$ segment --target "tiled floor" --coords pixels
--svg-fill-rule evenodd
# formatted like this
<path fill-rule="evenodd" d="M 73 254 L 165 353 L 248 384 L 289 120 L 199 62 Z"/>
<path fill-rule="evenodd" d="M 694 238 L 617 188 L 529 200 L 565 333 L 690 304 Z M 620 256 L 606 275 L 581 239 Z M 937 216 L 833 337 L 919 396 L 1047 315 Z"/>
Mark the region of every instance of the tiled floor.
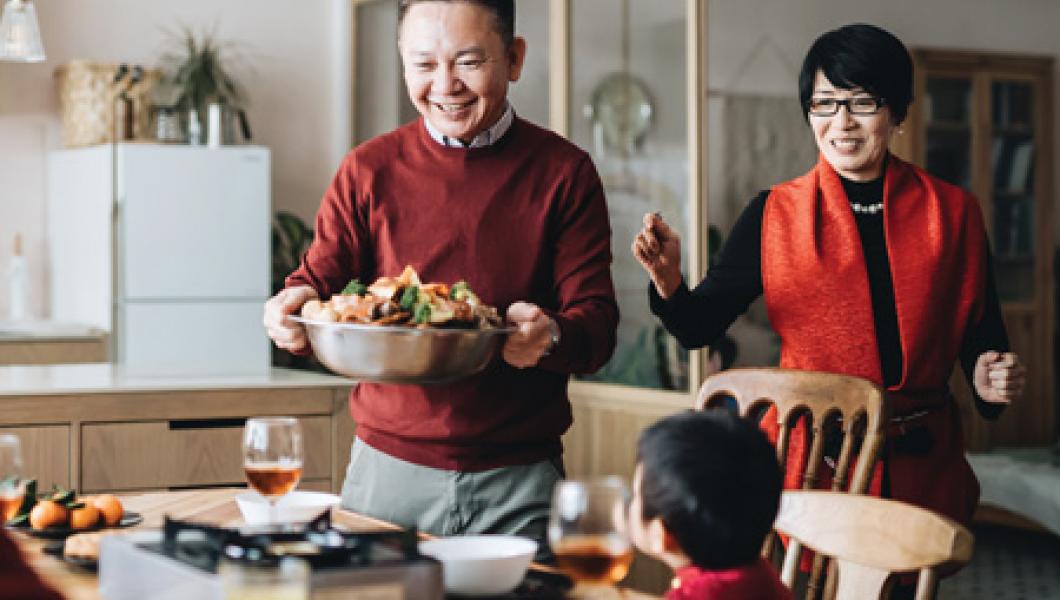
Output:
<path fill-rule="evenodd" d="M 956 575 L 943 581 L 939 591 L 938 600 L 1039 600 L 1060 599 L 1060 536 L 1034 533 L 1007 528 L 978 526 L 974 529 L 976 546 L 972 561 L 966 568 Z"/>

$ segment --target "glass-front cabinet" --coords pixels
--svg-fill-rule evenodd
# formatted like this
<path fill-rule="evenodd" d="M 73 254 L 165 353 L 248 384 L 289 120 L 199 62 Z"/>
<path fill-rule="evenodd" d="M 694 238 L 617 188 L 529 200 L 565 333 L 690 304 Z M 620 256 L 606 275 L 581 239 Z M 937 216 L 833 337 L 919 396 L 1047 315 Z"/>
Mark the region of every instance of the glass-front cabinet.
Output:
<path fill-rule="evenodd" d="M 673 0 L 647 3 L 630 0 L 573 0 L 570 4 L 571 49 L 569 106 L 570 110 L 569 139 L 590 153 L 603 181 L 609 207 L 613 240 L 613 274 L 621 317 L 616 351 L 607 366 L 587 380 L 631 386 L 685 391 L 689 385 L 688 355 L 665 330 L 649 310 L 647 276 L 629 250 L 646 213 L 658 213 L 680 233 L 683 244 L 682 264 L 688 271 L 690 230 L 688 123 L 686 86 L 685 3 Z"/>
<path fill-rule="evenodd" d="M 1053 59 L 1045 57 L 933 50 L 914 50 L 916 69 L 916 95 L 905 130 L 896 143 L 896 150 L 940 178 L 971 191 L 980 201 L 991 242 L 994 277 L 1012 348 L 1027 366 L 1028 382 L 1023 401 L 1008 408 L 996 424 L 988 424 L 973 415 L 971 403 L 964 403 L 965 432 L 970 448 L 1052 443 L 1055 437 L 1057 412 L 1053 383 L 1054 291 L 1053 286 L 1053 161 L 1052 87 Z"/>

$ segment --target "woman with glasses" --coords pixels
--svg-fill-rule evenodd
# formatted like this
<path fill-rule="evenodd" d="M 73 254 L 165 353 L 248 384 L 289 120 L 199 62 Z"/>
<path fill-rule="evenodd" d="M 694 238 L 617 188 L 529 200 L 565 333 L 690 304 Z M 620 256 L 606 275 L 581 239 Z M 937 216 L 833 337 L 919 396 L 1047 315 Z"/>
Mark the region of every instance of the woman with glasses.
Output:
<path fill-rule="evenodd" d="M 771 324 L 782 339 L 780 367 L 856 375 L 869 379 L 887 389 L 893 417 L 882 463 L 873 479 L 872 492 L 935 510 L 967 525 L 978 502 L 979 486 L 965 458 L 958 409 L 946 383 L 958 358 L 974 392 L 978 413 L 991 420 L 1021 395 L 1026 375 L 1017 355 L 1010 353 L 992 273 L 992 261 L 979 205 L 973 195 L 889 154 L 888 144 L 905 117 L 912 98 L 912 61 L 904 45 L 893 35 L 873 25 L 854 24 L 821 35 L 807 52 L 799 78 L 799 98 L 820 152 L 818 163 L 806 174 L 761 193 L 744 210 L 704 280 L 690 291 L 681 275 L 679 236 L 657 215 L 647 215 L 631 250 L 650 276 L 651 309 L 686 348 L 712 344 L 758 295 L 764 295 Z M 792 452 L 806 444 L 804 423 L 792 438 Z M 788 468 L 786 487 L 797 486 L 799 474 Z"/>

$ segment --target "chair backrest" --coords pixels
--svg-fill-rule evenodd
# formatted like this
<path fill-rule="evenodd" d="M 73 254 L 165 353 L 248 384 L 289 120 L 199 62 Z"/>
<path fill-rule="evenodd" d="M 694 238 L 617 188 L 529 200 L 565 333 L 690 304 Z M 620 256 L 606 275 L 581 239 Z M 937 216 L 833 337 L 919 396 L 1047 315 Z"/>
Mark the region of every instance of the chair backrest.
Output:
<path fill-rule="evenodd" d="M 818 488 L 818 477 L 826 458 L 826 439 L 832 431 L 842 435 L 838 455 L 830 465 L 831 489 L 859 494 L 866 492 L 883 445 L 889 413 L 884 394 L 880 387 L 863 378 L 839 374 L 775 368 L 746 368 L 722 371 L 707 378 L 700 389 L 696 405 L 697 409 L 713 407 L 730 398 L 735 400 L 740 415 L 749 418 L 775 408 L 776 443 L 778 459 L 785 470 L 788 487 Z M 824 557 L 815 555 L 805 589 L 806 600 L 832 599 L 834 591 L 834 571 L 829 567 L 827 580 L 822 582 L 826 566 Z M 790 451 L 792 432 L 798 428 L 808 429 L 809 451 L 803 444 L 801 452 Z M 785 559 L 798 562 L 802 554 L 801 544 L 796 541 L 788 544 Z M 768 536 L 763 548 L 763 555 L 771 560 L 775 544 L 774 536 Z M 784 582 L 790 587 L 794 587 L 794 571 Z M 855 452 L 854 473 L 847 481 Z M 856 451 L 855 446 L 860 432 L 861 442 Z M 859 422 L 864 424 L 864 430 L 858 430 Z M 795 425 L 807 419 L 809 424 Z"/>
<path fill-rule="evenodd" d="M 892 573 L 919 572 L 916 600 L 934 599 L 937 583 L 936 569 L 964 565 L 971 557 L 975 538 L 968 530 L 956 522 L 930 511 L 902 502 L 859 495 L 822 491 L 800 491 L 784 491 L 775 528 L 819 553 L 833 558 L 838 572 L 837 600 L 881 599 Z M 781 572 L 794 574 L 795 560 L 788 556 Z"/>
<path fill-rule="evenodd" d="M 809 490 L 816 487 L 818 472 L 824 457 L 825 441 L 824 428 L 829 419 L 838 416 L 841 420 L 842 444 L 834 467 L 835 475 L 831 486 L 833 490 L 863 493 L 867 490 L 873 467 L 881 451 L 888 419 L 888 411 L 883 392 L 877 385 L 863 378 L 838 374 L 774 368 L 745 368 L 722 371 L 707 378 L 700 389 L 696 405 L 697 410 L 712 406 L 729 397 L 735 399 L 740 416 L 747 417 L 770 405 L 775 406 L 778 430 L 777 445 L 778 458 L 785 469 L 793 467 L 788 452 L 794 421 L 801 415 L 808 415 L 811 422 L 811 446 L 800 467 L 804 472 L 802 487 Z M 855 427 L 863 417 L 865 425 L 863 441 L 857 451 L 855 471 L 848 489 L 846 482 L 856 440 Z"/>

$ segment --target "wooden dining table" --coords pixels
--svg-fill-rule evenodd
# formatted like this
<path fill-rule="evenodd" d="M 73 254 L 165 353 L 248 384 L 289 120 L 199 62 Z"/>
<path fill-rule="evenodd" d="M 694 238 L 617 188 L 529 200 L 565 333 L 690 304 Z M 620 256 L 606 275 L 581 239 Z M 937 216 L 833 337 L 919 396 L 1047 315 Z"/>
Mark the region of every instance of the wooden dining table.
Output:
<path fill-rule="evenodd" d="M 121 497 L 125 510 L 142 514 L 143 522 L 133 527 L 113 530 L 117 535 L 140 529 L 153 529 L 161 527 L 165 516 L 207 524 L 235 527 L 244 523 L 235 499 L 236 495 L 247 490 L 239 488 L 155 492 Z M 12 536 L 20 546 L 27 560 L 51 586 L 60 591 L 70 600 L 102 600 L 96 574 L 75 566 L 43 552 L 44 546 L 50 542 L 19 532 L 13 532 Z M 333 522 L 355 532 L 398 531 L 398 526 L 340 509 L 333 512 Z"/>
<path fill-rule="evenodd" d="M 238 527 L 244 522 L 234 497 L 246 491 L 243 487 L 218 489 L 154 492 L 121 496 L 125 511 L 137 512 L 143 516 L 143 522 L 133 527 L 113 530 L 117 535 L 141 529 L 156 529 L 161 527 L 166 516 L 174 518 L 227 527 Z M 20 546 L 30 564 L 52 586 L 63 593 L 68 600 L 102 600 L 96 574 L 70 564 L 42 551 L 49 542 L 21 532 L 13 532 L 12 536 Z M 401 530 L 397 525 L 341 509 L 333 511 L 332 522 L 353 532 L 364 533 Z M 617 594 L 625 600 L 646 600 L 654 597 L 627 589 L 620 589 Z M 533 568 L 552 572 L 550 567 L 535 564 Z"/>

